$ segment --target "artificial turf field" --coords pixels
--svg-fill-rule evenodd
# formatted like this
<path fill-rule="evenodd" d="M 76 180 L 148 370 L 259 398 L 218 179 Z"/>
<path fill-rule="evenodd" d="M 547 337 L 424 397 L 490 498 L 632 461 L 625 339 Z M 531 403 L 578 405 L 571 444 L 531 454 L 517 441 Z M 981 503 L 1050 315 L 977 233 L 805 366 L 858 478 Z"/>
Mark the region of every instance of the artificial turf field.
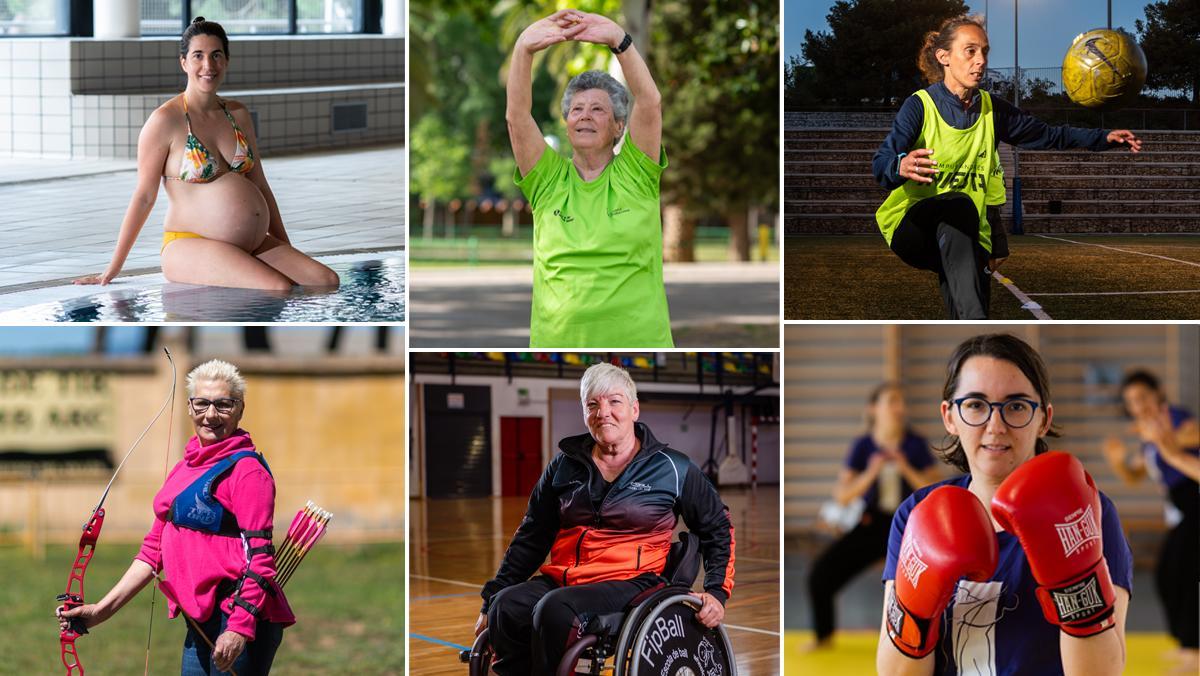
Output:
<path fill-rule="evenodd" d="M 812 632 L 800 631 L 789 631 L 785 633 L 783 649 L 784 674 L 875 674 L 875 656 L 879 635 L 877 631 L 860 631 L 839 631 L 835 638 L 835 648 L 806 653 L 801 647 L 812 641 Z M 1127 654 L 1125 676 L 1161 676 L 1169 673 L 1173 663 L 1166 657 L 1176 646 L 1166 634 L 1138 633 L 1129 633 L 1126 640 Z"/>
<path fill-rule="evenodd" d="M 322 541 L 308 554 L 284 590 L 298 622 L 285 631 L 272 670 L 281 674 L 405 674 L 404 589 L 404 542 L 350 546 Z M 61 662 L 55 596 L 64 590 L 76 547 L 49 546 L 44 560 L 35 561 L 25 549 L 0 547 L 0 634 L 0 674 L 62 674 L 65 670 Z M 76 641 L 76 649 L 87 674 L 142 674 L 145 666 L 150 607 L 149 585 L 113 617 Z M 179 674 L 185 630 L 183 617 L 167 620 L 166 604 L 160 591 L 155 602 L 149 674 Z M 98 601 L 127 569 L 138 548 L 127 544 L 110 543 L 101 538 L 85 577 L 85 600 Z"/>
<path fill-rule="evenodd" d="M 1200 236 L 1176 235 L 1087 235 L 1057 234 L 1010 236 L 1010 256 L 999 271 L 1055 320 L 1188 320 L 1200 318 Z M 852 319 L 877 320 L 931 320 L 946 319 L 935 274 L 908 267 L 893 254 L 880 236 L 794 236 L 786 239 L 784 250 L 784 319 L 809 320 Z M 1028 320 L 1036 318 L 1009 289 L 992 279 L 991 319 Z"/>

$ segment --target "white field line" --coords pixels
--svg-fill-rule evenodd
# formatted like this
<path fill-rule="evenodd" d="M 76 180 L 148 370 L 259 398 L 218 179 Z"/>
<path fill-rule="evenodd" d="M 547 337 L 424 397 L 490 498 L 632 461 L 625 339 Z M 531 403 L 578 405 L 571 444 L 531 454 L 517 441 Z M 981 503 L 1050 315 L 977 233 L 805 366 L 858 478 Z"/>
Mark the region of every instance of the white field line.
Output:
<path fill-rule="evenodd" d="M 1160 255 L 1134 251 L 1115 247 L 1087 242 L 1081 242 L 1064 238 L 1051 236 L 1038 233 L 1037 237 L 1088 246 L 1092 246 L 1119 252 L 1145 256 L 1184 264 L 1196 267 L 1200 267 L 1200 263 L 1172 258 Z"/>
<path fill-rule="evenodd" d="M 1039 320 L 1050 320 L 1052 319 L 1042 308 L 1038 303 L 1034 301 L 1014 284 L 1011 279 L 1002 275 L 996 270 L 992 274 L 995 279 L 1009 290 L 1021 303 L 1021 308 L 1027 310 Z"/>
<path fill-rule="evenodd" d="M 1059 292 L 1029 293 L 1028 296 L 1106 296 L 1131 295 L 1148 295 L 1171 294 L 1193 294 L 1200 293 L 1200 289 L 1192 289 L 1190 290 L 1173 290 L 1151 291 L 1119 291 L 1075 292 Z"/>

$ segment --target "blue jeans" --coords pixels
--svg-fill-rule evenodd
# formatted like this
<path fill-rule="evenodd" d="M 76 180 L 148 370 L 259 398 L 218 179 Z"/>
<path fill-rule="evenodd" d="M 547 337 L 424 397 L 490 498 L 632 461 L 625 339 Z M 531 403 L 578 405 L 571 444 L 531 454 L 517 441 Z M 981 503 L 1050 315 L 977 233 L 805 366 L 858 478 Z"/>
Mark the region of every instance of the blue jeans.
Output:
<path fill-rule="evenodd" d="M 274 657 L 282 638 L 283 629 L 282 624 L 259 620 L 256 627 L 256 639 L 247 642 L 244 650 L 234 662 L 231 669 L 240 676 L 265 676 L 269 673 Z M 207 642 L 196 632 L 191 623 L 187 623 L 188 632 L 185 640 L 182 658 L 181 676 L 222 676 L 230 673 L 217 669 L 212 660 L 212 650 Z M 228 618 L 218 607 L 207 621 L 197 623 L 213 644 L 226 629 Z"/>

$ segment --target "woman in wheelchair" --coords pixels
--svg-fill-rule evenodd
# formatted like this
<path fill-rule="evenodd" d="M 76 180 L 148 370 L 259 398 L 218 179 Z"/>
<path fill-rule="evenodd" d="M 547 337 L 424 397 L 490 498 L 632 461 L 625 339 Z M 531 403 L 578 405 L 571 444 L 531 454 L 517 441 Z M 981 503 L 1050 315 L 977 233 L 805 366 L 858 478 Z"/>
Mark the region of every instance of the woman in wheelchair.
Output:
<path fill-rule="evenodd" d="M 482 587 L 483 608 L 476 624 L 476 636 L 486 629 L 495 660 L 491 666 L 496 674 L 552 674 L 573 644 L 605 614 L 624 612 L 637 599 L 673 582 L 664 578 L 674 529 L 679 516 L 698 539 L 705 566 L 704 591 L 690 598 L 698 621 L 709 628 L 719 626 L 734 583 L 734 533 L 729 513 L 711 483 L 686 456 L 656 439 L 646 425 L 637 422 L 639 409 L 635 384 L 625 370 L 609 364 L 595 364 L 581 378 L 581 399 L 588 434 L 565 438 L 531 493 L 526 513 L 494 577 Z"/>

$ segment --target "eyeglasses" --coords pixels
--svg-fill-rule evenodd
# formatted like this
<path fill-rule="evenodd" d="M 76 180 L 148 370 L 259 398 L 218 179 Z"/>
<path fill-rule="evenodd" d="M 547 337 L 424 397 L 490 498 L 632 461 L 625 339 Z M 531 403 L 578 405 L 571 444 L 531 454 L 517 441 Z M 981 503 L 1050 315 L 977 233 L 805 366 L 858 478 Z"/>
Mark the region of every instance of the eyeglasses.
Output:
<path fill-rule="evenodd" d="M 1023 428 L 1031 423 L 1035 413 L 1040 404 L 1031 400 L 1018 398 L 1010 399 L 1003 402 L 991 402 L 979 397 L 966 397 L 952 400 L 963 422 L 970 426 L 979 427 L 988 423 L 995 409 L 999 408 L 1002 421 L 1011 428 Z"/>
<path fill-rule="evenodd" d="M 198 415 L 206 413 L 210 407 L 215 407 L 216 411 L 221 414 L 227 414 L 233 411 L 240 399 L 224 398 L 212 400 L 197 397 L 193 397 L 188 400 L 193 413 Z"/>

